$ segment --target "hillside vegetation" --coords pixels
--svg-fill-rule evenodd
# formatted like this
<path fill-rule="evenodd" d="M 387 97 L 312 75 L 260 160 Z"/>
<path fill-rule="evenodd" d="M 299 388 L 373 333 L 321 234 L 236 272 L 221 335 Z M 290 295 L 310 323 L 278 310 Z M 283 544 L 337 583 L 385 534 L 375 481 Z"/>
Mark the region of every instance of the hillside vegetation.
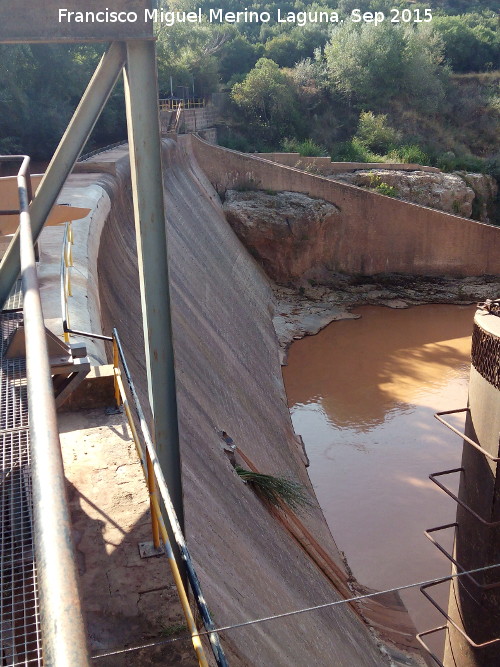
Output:
<path fill-rule="evenodd" d="M 269 12 L 272 20 L 264 22 L 157 24 L 159 87 L 164 96 L 183 87 L 198 97 L 220 92 L 226 93 L 225 118 L 219 133 L 221 144 L 245 151 L 288 150 L 310 155 L 327 154 L 338 160 L 375 161 L 393 160 L 434 164 L 448 170 L 463 169 L 500 174 L 498 147 L 500 104 L 500 40 L 495 0 L 429 0 L 423 3 L 406 0 L 298 0 L 287 2 L 246 2 L 248 11 Z M 28 152 L 36 159 L 49 157 L 103 49 L 98 46 L 0 46 L 0 152 Z M 125 137 L 122 91 L 119 86 L 93 136 L 89 149 Z M 288 12 L 336 12 L 343 22 L 276 23 L 278 8 L 284 17 Z M 213 4 L 207 0 L 171 0 L 162 3 L 165 10 L 188 11 L 200 8 L 206 16 Z M 352 10 L 385 12 L 386 20 L 381 23 L 350 21 Z M 220 0 L 217 6 L 226 11 L 241 11 L 240 0 Z M 412 20 L 390 23 L 391 8 L 405 10 Z"/>

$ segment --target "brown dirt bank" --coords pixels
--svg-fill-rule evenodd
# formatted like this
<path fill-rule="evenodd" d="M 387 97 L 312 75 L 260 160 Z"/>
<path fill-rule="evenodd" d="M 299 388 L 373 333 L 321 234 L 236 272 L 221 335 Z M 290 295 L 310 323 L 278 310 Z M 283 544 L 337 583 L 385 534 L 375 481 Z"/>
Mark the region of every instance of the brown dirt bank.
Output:
<path fill-rule="evenodd" d="M 191 156 L 170 140 L 164 147 L 164 184 L 166 194 L 171 282 L 187 538 L 215 623 L 225 625 L 336 600 L 339 594 L 286 529 L 239 479 L 224 453 L 219 431 L 223 428 L 261 472 L 290 476 L 300 481 L 313 493 L 293 429 L 286 402 L 272 319 L 272 296 L 268 281 L 227 224 L 216 193 Z M 350 606 L 342 606 L 226 632 L 222 639 L 233 665 L 325 665 L 369 667 L 389 664 L 370 631 Z M 129 181 L 125 162 L 118 163 L 116 173 L 100 177 L 112 200 L 112 210 L 102 235 L 98 262 L 103 329 L 118 328 L 144 405 L 147 395 L 134 231 Z M 346 569 L 318 506 L 302 517 L 309 532 L 340 571 Z"/>
<path fill-rule="evenodd" d="M 411 306 L 435 303 L 465 305 L 472 304 L 490 298 L 496 298 L 500 291 L 500 276 L 479 276 L 460 279 L 447 276 L 435 277 L 426 277 L 398 274 L 388 274 L 376 276 L 353 276 L 332 274 L 325 284 L 318 284 L 314 281 L 303 281 L 299 287 L 286 287 L 274 284 L 273 289 L 276 302 L 276 309 L 273 321 L 280 345 L 282 363 L 286 363 L 287 350 L 292 341 L 317 333 L 331 322 L 342 319 L 355 319 L 360 317 L 349 312 L 352 308 L 364 305 L 378 305 L 393 308 L 406 308 Z"/>

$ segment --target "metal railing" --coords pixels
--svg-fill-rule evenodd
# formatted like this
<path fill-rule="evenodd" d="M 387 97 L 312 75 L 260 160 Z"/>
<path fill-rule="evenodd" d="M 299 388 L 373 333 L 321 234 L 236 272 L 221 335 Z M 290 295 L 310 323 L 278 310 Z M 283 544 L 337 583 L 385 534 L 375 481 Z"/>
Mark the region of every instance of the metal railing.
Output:
<path fill-rule="evenodd" d="M 72 296 L 71 277 L 70 267 L 73 267 L 73 257 L 72 248 L 74 240 L 72 226 L 71 222 L 67 222 L 64 231 L 61 258 L 60 276 L 61 282 L 61 310 L 63 315 L 62 320 L 63 336 L 66 343 L 70 343 L 70 326 L 68 302 L 68 297 Z"/>
<path fill-rule="evenodd" d="M 159 99 L 159 111 L 169 111 L 179 109 L 189 109 L 202 108 L 206 106 L 206 98 L 175 99 L 169 98 Z"/>
<path fill-rule="evenodd" d="M 83 154 L 78 158 L 77 163 L 84 162 L 92 157 L 102 153 L 124 145 L 128 143 L 128 140 L 123 140 L 107 145 L 103 147 L 95 149 L 87 153 Z"/>
<path fill-rule="evenodd" d="M 32 486 L 33 517 L 42 638 L 43 659 L 46 665 L 90 665 L 79 596 L 69 513 L 66 501 L 65 479 L 57 423 L 54 395 L 37 274 L 29 207 L 32 196 L 28 156 L 7 156 L 1 160 L 22 162 L 17 176 L 19 205 L 18 211 L 1 211 L 2 214 L 19 214 L 20 258 L 23 299 L 23 320 L 24 324 Z"/>
<path fill-rule="evenodd" d="M 228 664 L 217 633 L 213 631 L 215 627 L 201 590 L 200 584 L 187 548 L 185 541 L 156 453 L 153 443 L 117 330 L 113 328 L 113 335 L 109 336 L 71 329 L 69 322 L 68 297 L 72 295 L 70 270 L 73 265 L 72 246 L 74 239 L 71 223 L 66 223 L 61 252 L 60 275 L 61 308 L 63 333 L 67 343 L 71 334 L 112 342 L 113 350 L 114 393 L 117 406 L 123 406 L 143 471 L 150 499 L 153 543 L 156 550 L 162 546 L 167 556 L 188 628 L 191 633 L 193 646 L 201 666 L 206 667 L 208 664 L 193 615 L 178 564 L 175 558 L 160 505 L 160 498 L 166 510 L 168 523 L 174 535 L 200 615 L 207 631 L 216 662 L 219 667 L 224 667 Z M 136 423 L 140 426 L 142 441 L 137 429 Z"/>
<path fill-rule="evenodd" d="M 168 522 L 175 539 L 197 607 L 208 635 L 216 662 L 219 667 L 227 667 L 228 664 L 206 602 L 173 505 L 142 408 L 125 356 L 117 330 L 113 328 L 113 360 L 115 384 L 115 398 L 118 405 L 123 405 L 143 469 L 149 492 L 154 546 L 158 548 L 162 542 L 167 555 L 194 647 L 200 665 L 208 665 L 193 617 L 178 565 L 174 556 L 160 505 L 160 498 L 164 505 Z M 139 437 L 128 397 L 129 392 L 136 418 L 139 424 L 143 443 Z M 124 376 L 128 389 L 127 393 L 123 380 Z"/>

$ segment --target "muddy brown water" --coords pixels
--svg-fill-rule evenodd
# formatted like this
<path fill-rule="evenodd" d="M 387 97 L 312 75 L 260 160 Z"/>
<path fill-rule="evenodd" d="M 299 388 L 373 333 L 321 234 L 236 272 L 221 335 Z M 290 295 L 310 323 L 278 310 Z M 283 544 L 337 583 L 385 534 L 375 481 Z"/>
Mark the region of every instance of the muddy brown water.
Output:
<path fill-rule="evenodd" d="M 429 473 L 457 467 L 461 458 L 461 440 L 432 417 L 434 412 L 466 407 L 472 325 L 475 308 L 470 306 L 426 305 L 403 310 L 366 306 L 356 310 L 362 319 L 334 322 L 316 336 L 308 337 L 293 344 L 283 374 L 295 431 L 303 436 L 310 462 L 309 473 L 319 501 L 334 537 L 358 581 L 377 590 L 431 579 L 449 574 L 449 562 L 424 536 L 424 529 L 454 521 L 456 509 L 453 502 L 428 479 Z M 441 624 L 443 620 L 416 588 L 401 594 L 419 632 Z M 444 585 L 433 589 L 433 596 L 446 606 L 447 593 Z M 451 535 L 444 532 L 438 536 L 444 547 L 451 547 Z M 456 482 L 449 476 L 447 484 L 456 490 Z M 462 424 L 457 416 L 452 423 L 458 427 Z M 432 645 L 437 650 L 441 642 L 437 638 Z"/>

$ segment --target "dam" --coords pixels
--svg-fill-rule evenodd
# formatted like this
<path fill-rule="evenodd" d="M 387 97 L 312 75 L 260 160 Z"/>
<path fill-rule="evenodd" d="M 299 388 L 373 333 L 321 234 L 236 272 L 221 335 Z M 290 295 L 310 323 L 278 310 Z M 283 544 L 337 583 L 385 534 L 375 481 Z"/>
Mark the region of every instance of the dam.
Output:
<path fill-rule="evenodd" d="M 115 146 L 74 165 L 85 140 L 83 128 L 75 145 L 65 136 L 27 210 L 31 195 L 21 168 L 19 210 L 23 232 L 29 229 L 30 213 L 36 228 L 44 225 L 55 174 L 72 171 L 57 197 L 58 208 L 70 205 L 90 212 L 70 227 L 47 227 L 39 237 L 39 291 L 28 281 L 34 266 L 33 239 L 22 234 L 21 249 L 31 248 L 29 261 L 23 265 L 23 298 L 17 286 L 11 294 L 2 318 L 7 396 L 19 397 L 23 410 L 5 427 L 5 438 L 22 432 L 27 441 L 26 402 L 37 470 L 44 462 L 37 447 L 44 429 L 35 429 L 36 406 L 54 388 L 61 407 L 82 408 L 85 430 L 75 413 L 58 412 L 72 510 L 79 504 L 79 521 L 70 526 L 61 465 L 57 477 L 63 488 L 43 483 L 38 472 L 32 486 L 28 462 L 12 458 L 2 487 L 23 500 L 21 528 L 8 502 L 1 511 L 10 531 L 3 563 L 14 582 L 3 587 L 1 658 L 8 664 L 90 664 L 90 661 L 123 660 L 121 664 L 153 664 L 152 652 L 175 646 L 171 627 L 158 627 L 164 591 L 178 589 L 185 616 L 180 639 L 191 641 L 199 665 L 430 665 L 432 658 L 416 643 L 417 634 L 396 590 L 378 593 L 355 581 L 317 502 L 307 470 L 307 454 L 293 428 L 284 387 L 274 320 L 273 283 L 228 223 L 220 200 L 228 190 L 248 187 L 272 192 L 295 192 L 330 203 L 338 210 L 333 227 L 324 230 L 331 243 L 320 255 L 311 238 L 302 238 L 309 264 L 303 269 L 320 272 L 323 266 L 340 274 L 412 273 L 439 277 L 444 272 L 458 279 L 469 275 L 499 275 L 498 228 L 393 199 L 259 158 L 216 147 L 195 136 L 173 134 L 160 142 L 142 116 L 157 117 L 155 91 L 145 85 L 143 96 L 155 105 L 143 105 L 137 81 L 142 65 L 151 75 L 150 44 L 115 42 L 101 62 L 108 68 L 103 100 L 125 64 L 131 145 Z M 22 338 L 30 358 L 30 297 L 39 292 L 47 330 L 44 335 L 65 372 L 54 373 L 47 363 L 45 390 L 27 400 Z M 307 500 L 307 511 L 265 502 L 237 470 L 299 484 Z M 182 490 L 174 489 L 176 458 L 160 463 L 166 450 L 154 447 L 173 436 L 156 425 L 172 410 L 178 418 Z M 55 572 L 47 526 L 53 516 L 39 500 L 48 496 L 59 501 L 60 530 L 50 533 L 68 566 Z M 41 537 L 23 551 L 24 583 L 31 595 L 16 587 L 15 545 L 19 530 L 34 531 Z M 72 628 L 56 615 L 50 587 L 59 592 L 70 579 L 72 604 L 65 607 L 74 613 Z M 157 267 L 166 245 L 155 248 L 147 232 L 165 218 L 169 263 Z M 0 273 L 16 277 L 15 239 L 7 248 Z M 171 302 L 172 353 L 168 317 L 160 328 L 148 328 L 140 320 L 146 311 L 156 323 Z M 160 394 L 168 384 L 168 401 L 155 405 L 155 391 L 158 369 L 170 368 L 156 387 Z M 29 607 L 35 629 L 24 626 L 19 611 L 19 595 Z M 129 471 L 145 469 L 141 501 Z M 90 450 L 110 457 L 111 465 L 88 463 Z M 133 522 L 108 514 L 118 509 L 138 510 Z M 68 399 L 68 387 L 87 363 L 86 376 Z M 180 664 L 181 658 L 160 656 L 163 664 Z M 183 592 L 188 578 L 196 605 Z M 145 145 L 158 160 L 143 160 Z M 117 408 L 126 412 L 128 427 L 119 420 Z M 87 544 L 98 541 L 99 560 Z M 149 594 L 161 594 L 145 609 Z M 89 434 L 93 427 L 101 431 L 96 441 Z M 153 548 L 147 541 L 152 519 Z M 85 593 L 79 595 L 77 570 Z"/>

